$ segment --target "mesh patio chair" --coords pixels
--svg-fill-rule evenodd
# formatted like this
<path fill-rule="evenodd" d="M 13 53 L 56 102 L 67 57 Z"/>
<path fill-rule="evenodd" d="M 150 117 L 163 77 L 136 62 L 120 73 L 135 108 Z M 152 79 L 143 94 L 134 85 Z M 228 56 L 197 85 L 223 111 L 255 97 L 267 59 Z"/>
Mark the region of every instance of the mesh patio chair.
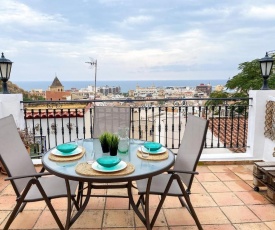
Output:
<path fill-rule="evenodd" d="M 130 107 L 119 107 L 99 106 L 95 106 L 94 109 L 94 122 L 93 137 L 97 138 L 104 132 L 118 133 L 119 128 L 123 127 L 129 129 L 129 135 L 130 133 Z"/>
<path fill-rule="evenodd" d="M 94 106 L 94 122 L 93 137 L 98 139 L 100 135 L 105 132 L 118 133 L 119 128 L 128 128 L 128 136 L 130 136 L 130 129 L 131 107 L 119 107 L 99 106 Z M 92 189 L 120 189 L 124 188 L 127 189 L 128 183 L 110 183 L 108 184 L 92 183 Z M 79 182 L 79 193 L 78 202 L 82 203 L 82 197 L 84 196 L 83 191 L 85 188 L 82 182 Z M 128 198 L 128 196 L 120 195 L 112 194 L 114 195 L 91 195 L 93 197 L 107 197 Z M 130 202 L 129 207 L 130 209 Z"/>
<path fill-rule="evenodd" d="M 188 114 L 188 120 L 185 129 L 184 133 L 178 153 L 175 162 L 173 169 L 169 170 L 167 174 L 161 174 L 153 177 L 151 183 L 150 190 L 150 194 L 159 195 L 161 196 L 161 200 L 151 221 L 151 227 L 153 227 L 162 206 L 165 200 L 166 196 L 177 196 L 180 201 L 182 206 L 187 208 L 191 215 L 195 221 L 198 228 L 202 229 L 201 225 L 193 208 L 189 195 L 191 192 L 191 188 L 194 177 L 194 175 L 199 173 L 195 172 L 202 150 L 205 139 L 208 126 L 208 121 L 202 118 L 196 117 Z M 138 180 L 137 183 L 138 194 L 140 195 L 137 205 L 144 204 L 145 201 L 144 196 L 146 193 L 147 183 L 147 179 L 142 180 Z M 184 203 L 183 197 L 186 201 Z"/>
<path fill-rule="evenodd" d="M 0 158 L 7 172 L 8 177 L 4 180 L 9 180 L 17 197 L 15 206 L 4 228 L 5 229 L 9 229 L 9 227 L 20 211 L 21 213 L 28 202 L 34 202 L 44 200 L 49 208 L 59 228 L 64 230 L 64 228 L 51 203 L 51 199 L 67 197 L 67 187 L 64 179 L 49 174 L 51 173 L 41 171 L 37 173 L 30 157 L 19 135 L 13 116 L 11 115 L 0 119 Z M 70 188 L 72 197 L 72 201 L 69 205 L 75 205 L 76 208 L 79 209 L 75 199 L 75 194 L 78 183 L 70 181 Z"/>

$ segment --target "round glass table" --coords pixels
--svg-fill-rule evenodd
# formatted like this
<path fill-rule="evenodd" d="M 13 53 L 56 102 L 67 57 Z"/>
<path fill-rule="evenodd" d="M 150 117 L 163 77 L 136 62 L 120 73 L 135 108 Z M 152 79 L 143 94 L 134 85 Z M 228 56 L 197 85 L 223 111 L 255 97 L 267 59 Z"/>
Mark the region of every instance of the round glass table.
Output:
<path fill-rule="evenodd" d="M 134 166 L 134 170 L 132 173 L 125 175 L 108 175 L 108 173 L 101 175 L 86 176 L 77 173 L 75 169 L 79 163 L 86 163 L 85 153 L 79 160 L 64 162 L 57 162 L 48 158 L 53 149 L 52 149 L 45 153 L 42 159 L 42 163 L 46 170 L 55 175 L 65 179 L 68 193 L 68 203 L 71 199 L 69 184 L 69 180 L 84 182 L 88 183 L 87 190 L 87 195 L 83 203 L 79 204 L 80 208 L 73 217 L 69 218 L 70 215 L 67 215 L 67 219 L 65 229 L 69 229 L 72 225 L 85 209 L 86 205 L 88 204 L 91 192 L 91 184 L 95 182 L 100 183 L 127 182 L 128 193 L 129 201 L 133 209 L 147 228 L 147 229 L 151 229 L 150 225 L 149 210 L 149 195 L 151 180 L 153 176 L 163 173 L 173 166 L 175 159 L 174 153 L 171 150 L 167 149 L 168 156 L 167 159 L 161 160 L 155 160 L 141 159 L 137 154 L 138 150 L 143 146 L 144 142 L 140 140 L 135 140 L 131 139 L 129 149 L 127 153 L 118 153 L 118 157 L 120 157 L 122 161 L 129 162 Z M 132 194 L 132 182 L 138 180 L 147 178 L 148 180 L 145 211 L 142 214 L 136 206 Z M 86 154 L 90 154 L 94 150 L 95 158 L 96 159 L 103 156 L 100 143 L 98 139 L 84 139 L 83 146 L 86 150 Z M 71 213 L 72 209 L 67 211 Z"/>

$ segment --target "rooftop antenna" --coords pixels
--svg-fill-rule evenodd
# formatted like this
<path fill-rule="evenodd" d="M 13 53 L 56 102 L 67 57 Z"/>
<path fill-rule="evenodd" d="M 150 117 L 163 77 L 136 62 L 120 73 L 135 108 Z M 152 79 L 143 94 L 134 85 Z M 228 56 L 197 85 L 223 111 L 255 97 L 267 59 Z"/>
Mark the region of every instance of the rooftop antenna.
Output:
<path fill-rule="evenodd" d="M 90 58 L 90 62 L 84 62 L 90 64 L 90 65 L 92 69 L 94 65 L 95 69 L 95 81 L 94 96 L 94 101 L 96 98 L 96 83 L 97 69 L 97 60 L 93 60 L 93 58 Z"/>

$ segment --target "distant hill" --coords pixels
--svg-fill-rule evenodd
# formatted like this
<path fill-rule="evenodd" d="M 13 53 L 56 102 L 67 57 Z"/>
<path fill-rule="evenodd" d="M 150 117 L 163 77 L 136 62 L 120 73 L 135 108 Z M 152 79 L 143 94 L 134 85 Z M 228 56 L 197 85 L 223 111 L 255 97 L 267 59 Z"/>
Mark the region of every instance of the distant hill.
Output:
<path fill-rule="evenodd" d="M 26 91 L 23 89 L 19 87 L 15 84 L 14 84 L 10 81 L 7 82 L 8 87 L 8 91 L 12 94 L 21 94 L 19 93 L 23 94 L 23 99 L 24 101 L 29 100 L 45 100 L 36 96 L 32 96 L 28 91 Z M 2 82 L 0 82 L 0 92 L 2 92 Z"/>
<path fill-rule="evenodd" d="M 7 82 L 8 87 L 8 91 L 11 93 L 16 94 L 16 93 L 20 93 L 24 94 L 25 93 L 29 93 L 23 89 L 19 87 L 15 84 L 14 84 L 10 81 Z M 0 91 L 2 91 L 2 81 L 0 84 Z"/>

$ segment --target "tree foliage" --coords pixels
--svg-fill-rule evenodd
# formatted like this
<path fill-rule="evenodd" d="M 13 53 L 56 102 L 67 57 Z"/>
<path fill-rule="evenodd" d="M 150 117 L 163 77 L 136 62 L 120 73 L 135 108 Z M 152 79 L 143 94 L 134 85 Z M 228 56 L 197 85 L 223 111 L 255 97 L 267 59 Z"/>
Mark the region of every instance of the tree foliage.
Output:
<path fill-rule="evenodd" d="M 261 88 L 263 81 L 263 77 L 262 79 L 259 61 L 260 60 L 256 59 L 255 60 L 248 62 L 241 63 L 238 68 L 241 72 L 236 75 L 232 79 L 228 80 L 225 86 L 228 89 L 234 90 L 238 93 L 242 93 L 242 95 L 248 95 L 249 90 L 258 90 Z M 274 65 L 273 67 L 273 74 L 269 77 L 268 84 L 270 89 L 275 89 L 275 80 Z"/>
<path fill-rule="evenodd" d="M 217 99 L 222 98 L 227 98 L 229 97 L 229 93 L 222 91 L 214 91 L 210 94 L 209 98 Z M 223 104 L 223 100 L 207 100 L 205 104 L 205 106 L 217 106 L 221 104 Z"/>

